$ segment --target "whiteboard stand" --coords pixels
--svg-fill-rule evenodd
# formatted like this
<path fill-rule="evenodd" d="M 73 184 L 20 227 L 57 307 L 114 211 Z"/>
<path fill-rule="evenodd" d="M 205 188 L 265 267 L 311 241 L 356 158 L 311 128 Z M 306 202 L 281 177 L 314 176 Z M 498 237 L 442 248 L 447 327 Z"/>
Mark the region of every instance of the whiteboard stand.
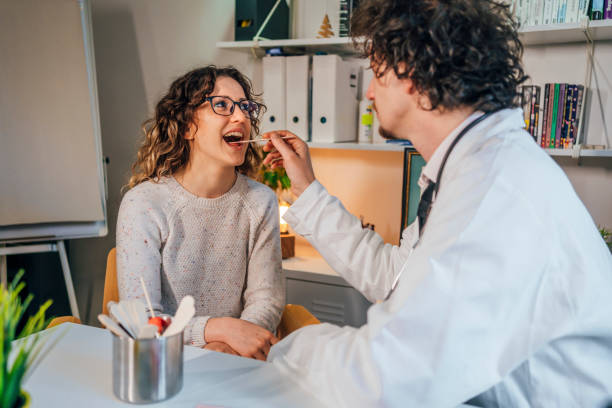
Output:
<path fill-rule="evenodd" d="M 66 252 L 64 240 L 59 240 L 54 243 L 46 244 L 24 245 L 5 247 L 0 247 L 0 279 L 3 286 L 7 288 L 7 265 L 6 256 L 10 255 L 34 253 L 53 252 L 58 252 L 66 285 L 72 315 L 80 319 L 75 293 Z"/>

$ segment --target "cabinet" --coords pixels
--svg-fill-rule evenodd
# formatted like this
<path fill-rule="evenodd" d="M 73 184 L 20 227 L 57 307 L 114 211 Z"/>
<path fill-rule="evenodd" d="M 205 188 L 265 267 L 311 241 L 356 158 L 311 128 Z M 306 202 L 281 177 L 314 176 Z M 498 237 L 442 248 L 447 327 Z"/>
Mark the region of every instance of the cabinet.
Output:
<path fill-rule="evenodd" d="M 315 255 L 304 255 L 303 251 L 297 250 L 302 253 L 300 256 L 283 261 L 283 276 L 286 287 L 286 303 L 303 305 L 321 321 L 342 326 L 348 325 L 358 328 L 367 322 L 367 311 L 371 303 L 362 295 L 339 276 L 319 257 Z"/>

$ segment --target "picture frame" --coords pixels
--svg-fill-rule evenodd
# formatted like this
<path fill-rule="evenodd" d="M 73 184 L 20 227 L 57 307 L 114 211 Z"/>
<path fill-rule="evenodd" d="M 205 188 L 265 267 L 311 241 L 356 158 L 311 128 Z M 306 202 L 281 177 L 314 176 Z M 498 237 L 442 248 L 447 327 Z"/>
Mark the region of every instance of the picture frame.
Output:
<path fill-rule="evenodd" d="M 416 219 L 418 206 L 421 194 L 421 190 L 418 183 L 422 170 L 426 163 L 422 155 L 415 150 L 406 150 L 404 157 L 403 175 L 401 225 L 400 232 L 400 238 L 403 231 L 409 225 Z"/>

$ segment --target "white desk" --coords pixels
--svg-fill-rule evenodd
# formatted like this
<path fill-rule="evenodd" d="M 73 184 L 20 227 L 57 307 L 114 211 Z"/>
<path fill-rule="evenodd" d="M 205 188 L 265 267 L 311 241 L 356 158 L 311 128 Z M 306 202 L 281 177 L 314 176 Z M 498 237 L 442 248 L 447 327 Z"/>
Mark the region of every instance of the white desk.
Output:
<path fill-rule="evenodd" d="M 182 390 L 172 398 L 157 404 L 151 404 L 157 407 L 192 407 L 205 408 L 213 406 L 236 407 L 321 407 L 321 403 L 290 379 L 284 376 L 271 364 L 187 346 L 184 350 L 184 384 Z M 30 393 L 33 407 L 117 407 L 136 406 L 116 400 L 112 390 L 111 334 L 105 330 L 89 326 L 66 323 L 57 327 L 56 331 L 47 331 L 46 336 L 53 337 L 65 332 L 61 339 L 35 369 L 32 375 L 24 385 L 24 389 Z"/>

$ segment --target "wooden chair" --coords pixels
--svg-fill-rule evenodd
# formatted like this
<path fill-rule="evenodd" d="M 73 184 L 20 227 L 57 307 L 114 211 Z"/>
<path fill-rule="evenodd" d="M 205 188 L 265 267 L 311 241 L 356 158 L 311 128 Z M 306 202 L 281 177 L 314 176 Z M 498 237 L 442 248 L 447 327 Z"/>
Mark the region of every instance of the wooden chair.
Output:
<path fill-rule="evenodd" d="M 308 325 L 321 323 L 320 321 L 305 308 L 300 305 L 287 304 L 284 309 L 277 331 L 277 336 L 282 339 L 294 331 L 300 328 Z M 119 302 L 119 296 L 117 278 L 116 248 L 112 248 L 107 257 L 107 262 L 104 289 L 102 313 L 109 315 L 107 306 L 108 302 L 112 301 Z M 77 319 L 69 315 L 69 317 L 55 318 L 48 327 L 52 327 L 51 324 L 60 324 L 66 321 L 73 321 L 71 320 L 55 321 L 59 319 Z"/>

